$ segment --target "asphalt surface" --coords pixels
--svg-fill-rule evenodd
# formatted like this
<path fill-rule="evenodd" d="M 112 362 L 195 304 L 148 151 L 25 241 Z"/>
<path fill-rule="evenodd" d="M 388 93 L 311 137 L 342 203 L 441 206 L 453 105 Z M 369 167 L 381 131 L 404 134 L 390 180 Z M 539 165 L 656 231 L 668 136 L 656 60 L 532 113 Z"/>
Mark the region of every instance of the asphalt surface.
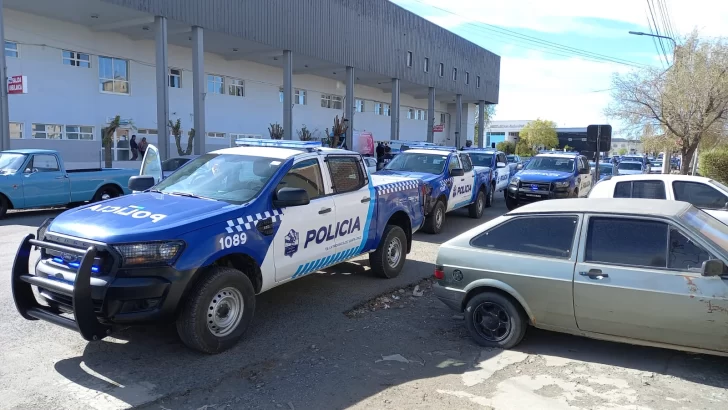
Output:
<path fill-rule="evenodd" d="M 462 211 L 448 216 L 445 232 L 439 235 L 418 234 L 402 274 L 394 280 L 379 279 L 370 274 L 364 258 L 283 285 L 259 296 L 253 325 L 239 345 L 221 355 L 209 356 L 190 351 L 179 342 L 173 326 L 130 328 L 100 342 L 87 343 L 76 333 L 46 323 L 25 321 L 16 313 L 9 288 L 9 272 L 19 240 L 54 212 L 25 212 L 10 215 L 0 222 L 0 259 L 4 272 L 0 277 L 0 407 L 4 409 L 112 409 L 136 406 L 146 409 L 288 409 L 391 408 L 594 409 L 725 409 L 728 404 L 728 359 L 597 341 L 530 329 L 519 348 L 506 352 L 484 349 L 471 342 L 461 318 L 432 297 L 428 281 L 439 244 L 477 224 Z M 500 195 L 495 206 L 487 210 L 481 222 L 506 212 Z M 416 282 L 424 294 L 412 290 Z"/>

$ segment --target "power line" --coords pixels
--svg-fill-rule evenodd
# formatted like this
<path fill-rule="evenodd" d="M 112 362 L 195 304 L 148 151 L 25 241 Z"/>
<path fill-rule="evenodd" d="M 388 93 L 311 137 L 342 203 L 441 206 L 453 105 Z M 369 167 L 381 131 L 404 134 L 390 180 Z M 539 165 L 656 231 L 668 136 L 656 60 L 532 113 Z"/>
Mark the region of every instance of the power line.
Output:
<path fill-rule="evenodd" d="M 651 4 L 650 0 L 646 0 L 652 20 L 652 21 L 654 25 L 655 33 L 653 34 L 659 35 L 657 36 L 661 35 L 656 21 L 654 16 L 652 4 Z M 663 52 L 666 62 L 669 66 L 669 61 L 667 55 L 668 55 L 666 51 L 663 43 L 663 39 L 658 37 L 657 39 Z"/>

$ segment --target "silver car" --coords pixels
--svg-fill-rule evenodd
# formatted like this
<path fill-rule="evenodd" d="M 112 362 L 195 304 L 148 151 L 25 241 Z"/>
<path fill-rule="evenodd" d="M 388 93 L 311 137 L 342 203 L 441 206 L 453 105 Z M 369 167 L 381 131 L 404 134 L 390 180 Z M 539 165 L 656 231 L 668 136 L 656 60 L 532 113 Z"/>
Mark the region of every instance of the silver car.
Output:
<path fill-rule="evenodd" d="M 519 208 L 458 236 L 442 245 L 438 254 L 435 270 L 435 295 L 454 310 L 464 311 L 467 328 L 477 343 L 488 347 L 511 348 L 521 341 L 528 326 L 600 339 L 728 356 L 728 227 L 713 217 L 685 202 L 644 199 L 603 199 L 599 198 L 542 201 Z"/>

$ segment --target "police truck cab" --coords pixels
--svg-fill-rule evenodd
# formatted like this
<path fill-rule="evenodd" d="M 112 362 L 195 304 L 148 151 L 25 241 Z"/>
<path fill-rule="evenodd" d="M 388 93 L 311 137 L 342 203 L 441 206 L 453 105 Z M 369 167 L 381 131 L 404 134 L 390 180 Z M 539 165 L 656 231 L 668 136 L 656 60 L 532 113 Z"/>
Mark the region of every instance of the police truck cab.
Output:
<path fill-rule="evenodd" d="M 366 253 L 373 273 L 384 278 L 397 277 L 411 248 L 412 234 L 424 224 L 423 204 L 424 184 L 415 178 L 369 175 L 359 153 L 322 147 L 316 142 L 244 139 L 238 147 L 222 149 L 199 156 L 162 181 L 158 151 L 150 145 L 143 160 L 142 175 L 131 178 L 129 187 L 137 193 L 69 210 L 41 225 L 36 236 L 28 235 L 20 245 L 12 271 L 12 290 L 18 312 L 28 320 L 42 319 L 81 333 L 86 340 L 98 340 L 109 334 L 114 326 L 170 320 L 175 322 L 180 337 L 188 347 L 211 354 L 228 349 L 240 339 L 252 320 L 258 293 Z M 32 246 L 40 248 L 40 257 L 33 269 L 28 260 Z M 36 301 L 30 285 L 37 286 L 46 307 Z"/>

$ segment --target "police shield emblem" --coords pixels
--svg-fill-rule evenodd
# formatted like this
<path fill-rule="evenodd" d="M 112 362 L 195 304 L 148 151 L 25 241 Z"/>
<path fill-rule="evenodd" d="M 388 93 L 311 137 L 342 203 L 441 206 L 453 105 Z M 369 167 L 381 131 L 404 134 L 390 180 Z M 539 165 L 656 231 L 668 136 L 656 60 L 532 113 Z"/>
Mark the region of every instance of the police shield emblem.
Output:
<path fill-rule="evenodd" d="M 295 230 L 291 229 L 287 235 L 285 236 L 285 240 L 284 255 L 291 257 L 298 251 L 299 241 L 299 234 Z"/>

